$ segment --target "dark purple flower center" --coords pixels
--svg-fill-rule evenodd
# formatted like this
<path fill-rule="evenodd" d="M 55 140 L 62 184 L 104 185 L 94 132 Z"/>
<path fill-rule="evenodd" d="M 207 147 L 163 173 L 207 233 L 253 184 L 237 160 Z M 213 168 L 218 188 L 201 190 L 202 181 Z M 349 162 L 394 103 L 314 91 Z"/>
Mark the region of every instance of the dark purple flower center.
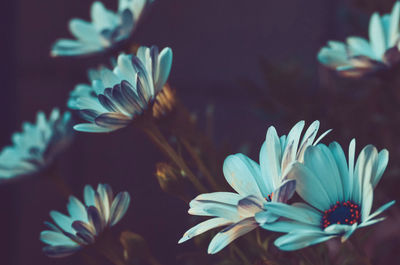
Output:
<path fill-rule="evenodd" d="M 338 202 L 329 209 L 325 211 L 321 223 L 323 229 L 333 224 L 344 224 L 351 225 L 355 223 L 361 223 L 361 207 L 358 205 L 350 201 L 342 202 Z"/>
<path fill-rule="evenodd" d="M 273 192 L 266 197 L 265 198 L 266 201 L 271 202 L 273 197 Z"/>

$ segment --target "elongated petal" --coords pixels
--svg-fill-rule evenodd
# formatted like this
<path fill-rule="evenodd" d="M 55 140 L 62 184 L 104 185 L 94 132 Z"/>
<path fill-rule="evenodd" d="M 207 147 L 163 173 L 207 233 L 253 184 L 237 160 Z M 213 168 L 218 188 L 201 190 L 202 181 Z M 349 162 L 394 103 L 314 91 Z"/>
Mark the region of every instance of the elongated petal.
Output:
<path fill-rule="evenodd" d="M 259 197 L 263 197 L 260 190 L 258 185 L 256 179 L 260 179 L 260 173 L 258 165 L 252 161 L 252 160 L 241 154 L 231 155 L 226 158 L 224 162 L 223 169 L 224 175 L 227 181 L 232 187 L 235 190 L 240 194 L 244 196 L 250 195 L 254 195 Z"/>
<path fill-rule="evenodd" d="M 218 252 L 228 245 L 230 243 L 239 237 L 251 231 L 255 228 L 257 227 L 257 223 L 255 222 L 254 218 L 247 218 L 249 219 L 245 219 L 226 228 L 217 234 L 212 240 L 208 248 L 208 253 L 210 254 L 214 254 Z"/>
<path fill-rule="evenodd" d="M 210 230 L 221 226 L 228 225 L 232 223 L 231 221 L 223 218 L 213 218 L 202 222 L 188 230 L 188 231 L 184 233 L 183 237 L 179 240 L 179 244 L 184 242 L 194 237 Z"/>
<path fill-rule="evenodd" d="M 371 178 L 371 182 L 374 188 L 376 187 L 380 180 L 387 166 L 389 158 L 389 152 L 385 149 L 381 151 L 380 150 L 378 157 L 378 168 L 376 174 Z M 396 3 L 399 4 L 400 6 L 400 3 Z"/>
<path fill-rule="evenodd" d="M 292 168 L 288 175 L 288 179 L 296 179 L 296 190 L 301 197 L 308 203 L 322 211 L 329 209 L 335 202 L 330 200 L 326 191 L 325 190 L 325 186 L 321 182 L 322 180 L 318 177 L 306 167 L 299 163 L 295 163 Z"/>
<path fill-rule="evenodd" d="M 308 224 L 319 225 L 320 225 L 321 221 L 321 217 L 318 211 L 311 209 L 313 208 L 305 207 L 299 207 L 288 205 L 283 203 L 269 202 L 271 203 L 267 203 L 263 206 L 267 209 L 266 210 L 270 211 L 279 216 L 280 216 L 300 222 Z"/>
<path fill-rule="evenodd" d="M 280 250 L 288 251 L 292 251 L 300 249 L 316 244 L 323 242 L 335 237 L 336 236 L 328 236 L 326 233 L 322 232 L 311 232 L 305 231 L 307 232 L 296 232 L 287 234 L 278 238 L 274 243 Z"/>
<path fill-rule="evenodd" d="M 228 192 L 214 192 L 212 193 L 208 193 L 199 195 L 193 200 L 200 201 L 211 201 L 228 204 L 233 205 L 237 205 L 240 200 L 244 197 L 236 193 Z"/>
<path fill-rule="evenodd" d="M 72 222 L 73 222 L 71 218 L 57 211 L 52 211 L 51 210 L 50 215 L 56 224 L 63 230 L 67 232 L 72 233 L 73 231 L 72 226 L 71 228 Z"/>
<path fill-rule="evenodd" d="M 73 254 L 77 251 L 81 249 L 81 247 L 79 246 L 47 246 L 43 248 L 43 251 L 47 256 L 56 258 L 60 258 L 69 256 Z"/>
<path fill-rule="evenodd" d="M 396 41 L 398 41 L 399 34 L 399 30 L 400 24 L 399 25 L 400 17 L 400 4 L 397 0 L 393 7 L 390 18 L 389 35 L 388 44 L 389 48 L 394 46 L 396 45 Z"/>
<path fill-rule="evenodd" d="M 75 129 L 73 130 L 84 132 L 99 133 L 110 132 L 116 129 L 112 128 L 101 127 L 95 124 L 88 123 L 84 123 L 82 124 L 78 124 L 73 127 Z"/>
<path fill-rule="evenodd" d="M 248 196 L 238 202 L 238 212 L 241 218 L 254 217 L 256 213 L 262 211 L 263 209 L 263 205 L 264 201 L 261 199 L 254 196 Z"/>
<path fill-rule="evenodd" d="M 47 231 L 42 231 L 40 234 L 40 240 L 45 243 L 50 245 L 57 246 L 77 246 L 78 244 L 65 235 L 61 233 L 53 231 L 51 231 L 45 230 Z"/>
<path fill-rule="evenodd" d="M 369 36 L 372 48 L 375 54 L 375 59 L 380 60 L 382 57 L 386 49 L 386 41 L 383 27 L 382 22 L 378 13 L 374 13 L 371 18 L 370 20 L 369 31 Z"/>
<path fill-rule="evenodd" d="M 85 206 L 83 205 L 81 201 L 79 201 L 76 197 L 72 196 L 70 196 L 69 201 L 67 205 L 68 211 L 70 215 L 73 220 L 78 220 L 86 222 L 87 220 L 87 214 Z"/>
<path fill-rule="evenodd" d="M 112 226 L 119 222 L 125 214 L 129 206 L 130 202 L 130 197 L 129 193 L 125 192 L 122 192 L 118 193 L 113 202 L 111 206 L 110 221 L 110 225 Z"/>
<path fill-rule="evenodd" d="M 262 176 L 266 189 L 265 193 L 262 195 L 268 196 L 270 192 L 275 191 L 276 185 L 280 185 L 281 169 L 282 149 L 280 140 L 274 127 L 269 127 L 266 135 L 266 139 L 261 148 L 260 153 L 260 167 Z"/>

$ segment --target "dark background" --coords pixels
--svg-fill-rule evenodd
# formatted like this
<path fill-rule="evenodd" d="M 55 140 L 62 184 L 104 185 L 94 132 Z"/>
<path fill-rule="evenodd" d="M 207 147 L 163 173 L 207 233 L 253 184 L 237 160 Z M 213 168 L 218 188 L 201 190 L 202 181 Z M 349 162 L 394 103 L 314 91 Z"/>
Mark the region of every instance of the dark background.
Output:
<path fill-rule="evenodd" d="M 215 107 L 215 139 L 216 143 L 229 142 L 234 150 L 239 150 L 245 143 L 252 158 L 258 160 L 258 149 L 272 120 L 280 133 L 286 133 L 298 117 L 283 121 L 256 110 L 254 106 L 254 96 L 244 86 L 249 79 L 260 87 L 266 86 L 259 63 L 261 57 L 273 64 L 282 64 L 293 60 L 313 75 L 311 85 L 318 82 L 320 69 L 316 60 L 317 51 L 330 39 L 342 39 L 350 33 L 365 34 L 371 9 L 389 11 L 394 1 L 351 1 L 291 0 L 283 1 L 249 0 L 157 0 L 132 38 L 136 43 L 171 47 L 174 53 L 173 66 L 169 81 L 185 104 L 191 111 L 201 117 L 210 104 Z M 2 126 L 0 132 L 0 145 L 9 145 L 11 133 L 19 129 L 22 121 L 33 121 L 38 110 L 44 110 L 47 114 L 55 106 L 65 109 L 65 104 L 69 93 L 77 83 L 87 83 L 86 70 L 102 62 L 108 62 L 108 55 L 80 59 L 64 58 L 50 59 L 49 52 L 51 45 L 57 38 L 70 36 L 67 30 L 67 21 L 73 17 L 88 19 L 91 0 L 16 0 L 7 2 L 7 7 L 1 9 L 0 24 L 2 36 L 1 99 Z M 162 193 L 154 176 L 154 164 L 164 159 L 139 130 L 126 129 L 110 134 L 92 134 L 78 133 L 74 145 L 61 157 L 62 176 L 71 187 L 76 197 L 81 198 L 84 184 L 110 183 L 115 191 L 127 190 L 133 196 L 129 211 L 118 227 L 138 232 L 148 240 L 153 251 L 164 264 L 174 264 L 176 254 L 190 249 L 192 244 L 177 245 L 178 240 L 189 225 L 186 211 L 188 207 L 183 202 Z M 81 264 L 79 257 L 60 259 L 49 259 L 40 251 L 43 245 L 39 240 L 39 233 L 45 228 L 43 222 L 49 219 L 49 210 L 65 211 L 66 202 L 48 182 L 39 178 L 29 178 L 0 187 L 0 264 Z M 302 119 L 324 119 L 325 112 L 314 112 L 312 116 Z M 117 1 L 103 0 L 107 8 L 116 9 Z M 322 123 L 322 128 L 326 130 L 334 125 Z M 355 26 L 351 28 L 345 26 L 355 20 Z M 290 93 L 286 93 L 288 99 L 295 97 Z M 346 146 L 351 136 L 345 139 Z M 279 86 L 271 89 L 282 90 Z M 376 143 L 372 137 L 370 143 Z"/>

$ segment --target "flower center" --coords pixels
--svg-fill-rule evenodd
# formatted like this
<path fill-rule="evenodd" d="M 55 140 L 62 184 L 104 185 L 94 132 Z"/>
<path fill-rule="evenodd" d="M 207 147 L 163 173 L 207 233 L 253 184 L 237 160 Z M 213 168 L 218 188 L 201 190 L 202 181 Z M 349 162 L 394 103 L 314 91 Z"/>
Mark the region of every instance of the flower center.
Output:
<path fill-rule="evenodd" d="M 266 197 L 265 198 L 266 201 L 271 202 L 273 197 L 273 192 Z"/>
<path fill-rule="evenodd" d="M 342 202 L 342 203 L 338 201 L 335 205 L 333 205 L 330 209 L 325 211 L 321 223 L 323 229 L 333 224 L 344 224 L 351 225 L 355 223 L 361 223 L 361 211 L 360 206 L 351 202 L 352 201 Z"/>

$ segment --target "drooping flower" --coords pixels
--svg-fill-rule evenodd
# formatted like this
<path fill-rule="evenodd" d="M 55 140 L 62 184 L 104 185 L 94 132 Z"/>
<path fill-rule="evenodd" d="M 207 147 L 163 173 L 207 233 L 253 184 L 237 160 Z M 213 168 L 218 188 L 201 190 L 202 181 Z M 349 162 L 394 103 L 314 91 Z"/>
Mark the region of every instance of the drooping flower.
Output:
<path fill-rule="evenodd" d="M 92 22 L 83 21 L 85 20 L 75 18 L 70 20 L 69 25 L 69 30 L 76 39 L 59 39 L 53 46 L 51 52 L 51 56 L 71 56 L 86 55 L 101 52 L 112 47 L 113 45 L 130 37 L 131 33 L 135 30 L 143 12 L 146 7 L 153 0 L 119 0 L 118 11 L 114 12 L 109 10 L 104 7 L 103 3 L 97 1 L 92 4 L 90 12 Z"/>
<path fill-rule="evenodd" d="M 341 75 L 347 77 L 357 78 L 383 70 L 387 70 L 400 62 L 400 45 L 399 41 L 400 23 L 400 2 L 396 1 L 391 13 L 380 16 L 376 11 L 371 17 L 369 27 L 369 41 L 361 37 L 352 36 L 347 38 L 346 43 L 335 41 L 329 41 L 327 46 L 322 48 L 318 55 L 319 61 L 326 66 L 335 70 Z"/>
<path fill-rule="evenodd" d="M 51 257 L 63 257 L 71 255 L 86 246 L 95 243 L 96 239 L 106 230 L 117 224 L 125 214 L 128 208 L 130 201 L 130 195 L 126 192 L 120 192 L 114 197 L 111 187 L 107 184 L 98 184 L 96 192 L 90 185 L 86 185 L 84 189 L 84 203 L 75 197 L 71 195 L 67 206 L 69 216 L 63 214 L 57 211 L 51 211 L 50 215 L 55 224 L 48 222 L 44 223 L 51 229 L 40 232 L 40 240 L 48 245 L 43 248 L 44 253 Z"/>
<path fill-rule="evenodd" d="M 83 118 L 90 122 L 76 125 L 74 126 L 75 130 L 87 132 L 110 132 L 124 127 L 131 123 L 134 118 L 140 115 L 148 109 L 151 109 L 157 100 L 158 96 L 163 94 L 164 90 L 168 90 L 166 83 L 171 69 L 172 61 L 172 50 L 169 48 L 164 48 L 160 53 L 155 45 L 150 48 L 146 47 L 140 47 L 137 52 L 137 56 L 133 55 L 119 54 L 117 64 L 113 70 L 104 67 L 100 71 L 100 78 L 92 81 L 92 87 L 97 96 L 94 96 L 83 91 L 82 96 L 78 96 L 75 102 Z"/>
<path fill-rule="evenodd" d="M 213 254 L 221 250 L 234 240 L 244 234 L 249 232 L 261 224 L 268 222 L 274 222 L 278 217 L 264 210 L 264 204 L 271 202 L 285 202 L 292 197 L 295 190 L 295 181 L 287 179 L 288 170 L 294 161 L 302 161 L 304 152 L 308 146 L 318 143 L 329 130 L 315 141 L 320 122 L 316 121 L 307 129 L 300 143 L 302 131 L 304 127 L 304 120 L 294 126 L 287 136 L 283 135 L 279 138 L 273 125 L 268 129 L 265 141 L 260 151 L 260 165 L 243 154 L 229 155 L 224 162 L 223 169 L 224 175 L 227 181 L 236 192 L 215 192 L 200 195 L 190 202 L 189 214 L 201 216 L 210 216 L 215 217 L 199 224 L 188 230 L 178 242 L 181 243 L 209 230 L 221 226 L 227 226 L 212 239 L 207 252 Z"/>
<path fill-rule="evenodd" d="M 10 180 L 19 177 L 35 174 L 49 167 L 56 158 L 60 152 L 64 150 L 70 143 L 73 135 L 71 115 L 68 111 L 61 115 L 58 109 L 53 109 L 48 120 L 43 112 L 38 112 L 37 117 L 36 124 L 32 124 L 28 122 L 23 123 L 22 128 L 22 132 L 17 132 L 12 135 L 12 141 L 13 145 L 5 147 L 0 154 L 0 182 Z"/>
<path fill-rule="evenodd" d="M 344 242 L 356 229 L 372 225 L 385 219 L 376 217 L 392 205 L 394 201 L 385 204 L 371 214 L 373 199 L 373 191 L 380 180 L 387 166 L 389 154 L 387 150 L 383 150 L 378 153 L 377 149 L 371 145 L 365 146 L 355 162 L 355 140 L 352 140 L 349 147 L 349 160 L 347 164 L 344 152 L 339 144 L 334 142 L 328 146 L 321 144 L 309 147 L 305 153 L 303 164 L 297 163 L 293 165 L 288 177 L 297 181 L 297 193 L 309 204 L 297 203 L 290 205 L 279 203 L 271 203 L 266 205 L 267 210 L 281 216 L 281 220 L 271 224 L 264 224 L 263 228 L 274 231 L 287 233 L 276 240 L 275 245 L 282 250 L 290 251 L 299 249 L 326 241 L 339 236 Z"/>

